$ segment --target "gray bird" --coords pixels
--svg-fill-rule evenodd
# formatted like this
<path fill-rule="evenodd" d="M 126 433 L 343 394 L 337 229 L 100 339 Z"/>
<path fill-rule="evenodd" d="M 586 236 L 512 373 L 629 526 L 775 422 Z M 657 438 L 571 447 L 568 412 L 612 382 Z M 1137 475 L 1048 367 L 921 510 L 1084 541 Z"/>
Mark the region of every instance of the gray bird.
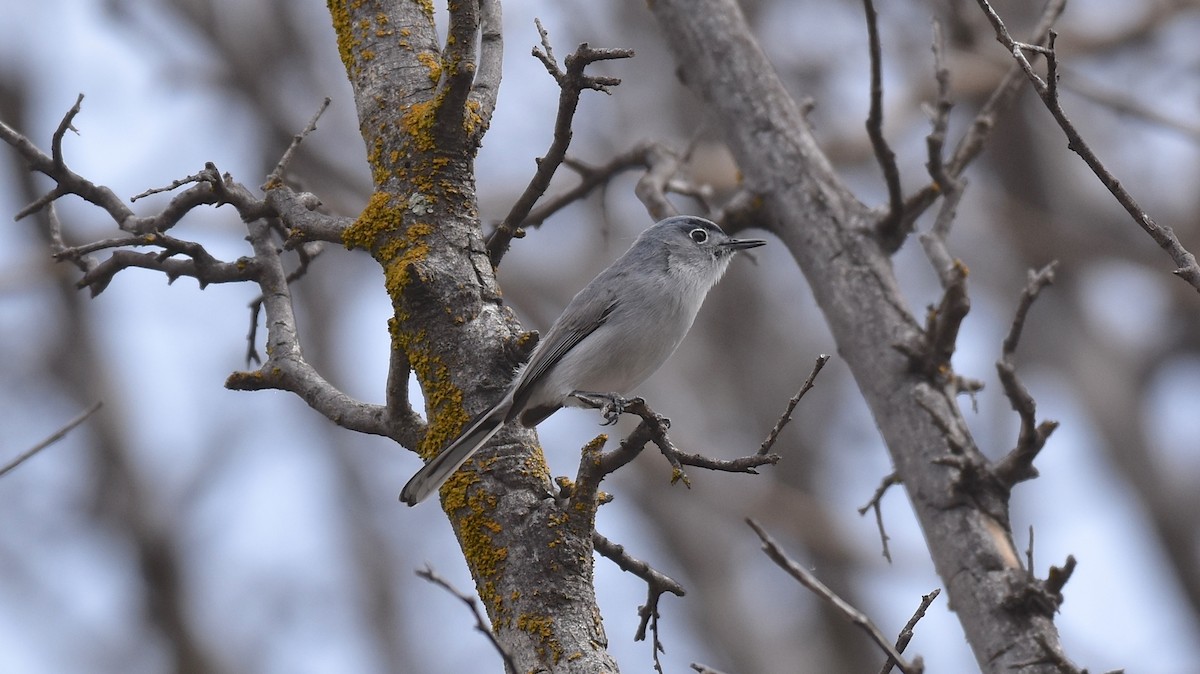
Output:
<path fill-rule="evenodd" d="M 709 290 L 722 278 L 735 252 L 764 245 L 763 240 L 730 238 L 714 223 L 692 215 L 664 219 L 641 233 L 629 250 L 588 284 L 571 301 L 535 349 L 529 361 L 502 398 L 472 422 L 463 433 L 421 469 L 404 486 L 399 499 L 411 506 L 427 498 L 506 423 L 516 420 L 524 427 L 532 428 L 565 405 L 580 405 L 582 397 L 613 402 L 605 414 L 609 422 L 615 421 L 621 395 L 625 395 L 657 370 L 683 340 Z"/>

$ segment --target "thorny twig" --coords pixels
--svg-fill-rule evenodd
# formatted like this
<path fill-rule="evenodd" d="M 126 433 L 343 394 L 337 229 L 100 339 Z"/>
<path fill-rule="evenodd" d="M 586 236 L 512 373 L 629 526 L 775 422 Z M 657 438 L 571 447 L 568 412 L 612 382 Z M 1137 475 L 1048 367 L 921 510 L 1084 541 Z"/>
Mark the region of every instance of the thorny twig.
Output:
<path fill-rule="evenodd" d="M 318 121 L 331 104 L 331 97 L 325 97 L 322 103 L 304 128 L 292 137 L 291 141 L 274 168 L 268 176 L 267 182 L 261 187 L 264 191 L 269 189 L 277 183 L 281 183 L 285 172 L 295 153 L 306 137 L 316 130 Z"/>

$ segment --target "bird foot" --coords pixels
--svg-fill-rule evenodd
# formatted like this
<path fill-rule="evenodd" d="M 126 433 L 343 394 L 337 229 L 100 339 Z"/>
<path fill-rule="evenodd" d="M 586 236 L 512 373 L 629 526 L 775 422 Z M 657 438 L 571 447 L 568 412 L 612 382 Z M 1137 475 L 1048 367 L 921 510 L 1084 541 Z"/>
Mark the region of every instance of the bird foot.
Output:
<path fill-rule="evenodd" d="M 575 391 L 571 395 L 586 406 L 600 410 L 605 421 L 602 425 L 607 426 L 615 424 L 628 406 L 635 402 L 641 402 L 640 398 L 627 399 L 615 393 L 602 393 L 582 391 Z"/>

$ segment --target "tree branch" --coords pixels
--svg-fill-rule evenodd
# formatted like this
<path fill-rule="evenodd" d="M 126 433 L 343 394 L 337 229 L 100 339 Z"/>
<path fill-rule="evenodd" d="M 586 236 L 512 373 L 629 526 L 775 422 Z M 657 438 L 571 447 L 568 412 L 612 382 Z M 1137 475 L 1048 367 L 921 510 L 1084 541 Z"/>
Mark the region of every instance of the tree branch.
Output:
<path fill-rule="evenodd" d="M 1002 355 L 996 366 L 1005 393 L 1021 421 L 1021 426 L 1016 447 L 994 465 L 993 472 L 999 480 L 1010 488 L 1019 482 L 1037 477 L 1038 473 L 1033 463 L 1049 436 L 1058 426 L 1058 422 L 1046 420 L 1040 424 L 1036 424 L 1036 404 L 1032 396 L 1020 381 L 1016 374 L 1013 359 L 1028 312 L 1042 289 L 1053 282 L 1057 261 L 1052 261 L 1036 273 L 1031 270 L 1008 334 L 1003 343 Z"/>
<path fill-rule="evenodd" d="M 648 628 L 652 636 L 652 646 L 655 669 L 661 674 L 663 670 L 658 654 L 664 651 L 659 637 L 658 622 L 658 603 L 661 596 L 668 592 L 680 597 L 685 596 L 685 590 L 679 583 L 651 567 L 645 562 L 629 555 L 622 546 L 613 542 L 597 532 L 593 531 L 592 540 L 595 551 L 617 564 L 619 568 L 644 580 L 648 587 L 647 603 L 639 608 L 640 621 L 634 638 L 636 642 L 645 640 Z"/>
<path fill-rule="evenodd" d="M 436 573 L 428 564 L 425 568 L 416 572 L 418 576 L 445 590 L 465 604 L 473 614 L 476 620 L 475 629 L 484 635 L 504 661 L 506 672 L 517 672 L 516 666 L 511 655 L 500 644 L 481 612 L 478 601 L 473 597 L 457 590 L 446 580 Z"/>
<path fill-rule="evenodd" d="M 1054 46 L 1055 33 L 1051 30 L 1048 47 L 1020 43 L 1013 39 L 1004 23 L 987 0 L 976 0 L 994 28 L 997 40 L 1007 48 L 1068 140 L 1068 148 L 1078 154 L 1110 193 L 1133 219 L 1171 258 L 1178 267 L 1172 272 L 1200 292 L 1200 265 L 1193 254 L 1184 247 L 1170 226 L 1157 224 L 1102 162 L 1067 117 L 1058 97 L 1057 84 L 1057 56 Z M 1045 81 L 1038 75 L 1024 52 L 1031 51 L 1045 55 L 1047 59 L 1047 76 Z"/>
<path fill-rule="evenodd" d="M 619 85 L 620 80 L 616 78 L 584 75 L 585 67 L 598 61 L 630 58 L 635 54 L 629 49 L 593 49 L 587 43 L 581 44 L 573 54 L 567 57 L 565 70 L 559 67 L 552 50 L 547 32 L 539 21 L 535 19 L 543 49 L 533 48 L 532 54 L 541 61 L 560 87 L 560 95 L 552 142 L 545 156 L 537 160 L 537 168 L 527 187 L 510 209 L 509 213 L 492 234 L 487 245 L 489 256 L 493 267 L 498 267 L 513 238 L 519 238 L 526 219 L 537 200 L 544 194 L 558 168 L 564 160 L 572 136 L 571 125 L 583 89 L 590 89 L 607 93 L 610 87 Z"/>
<path fill-rule="evenodd" d="M 480 13 L 479 0 L 467 0 L 451 4 L 449 14 L 449 26 L 445 43 L 442 49 L 440 75 L 437 93 L 438 106 L 435 121 L 434 136 L 443 140 L 446 144 L 462 141 L 473 143 L 483 136 L 463 133 L 464 123 L 468 115 L 468 102 L 474 82 L 477 66 L 477 38 L 480 26 Z"/>
<path fill-rule="evenodd" d="M 822 353 L 817 358 L 813 368 L 798 392 L 790 399 L 783 413 L 769 432 L 767 437 L 761 445 L 757 453 L 760 457 L 767 455 L 777 440 L 779 435 L 783 429 L 791 420 L 791 416 L 799 402 L 806 393 L 813 388 L 817 376 L 831 357 Z"/>
<path fill-rule="evenodd" d="M 473 142 L 477 145 L 489 127 L 495 107 L 502 75 L 503 57 L 502 10 L 500 0 L 479 0 L 480 40 L 478 68 L 473 83 L 471 93 L 471 101 L 475 107 L 470 111 L 478 116 L 479 122 L 472 128 Z"/>
<path fill-rule="evenodd" d="M 941 592 L 940 588 L 935 588 L 929 593 L 922 596 L 921 602 L 911 618 L 902 629 L 896 643 L 896 650 L 902 654 L 914 635 L 915 626 L 925 615 L 928 608 Z M 880 674 L 889 674 L 896 665 L 896 661 L 889 656 L 881 669 Z"/>
<path fill-rule="evenodd" d="M 102 407 L 103 401 L 98 401 L 65 424 L 49 436 L 29 449 L 25 451 L 7 463 L 0 467 L 0 477 L 2 477 L 44 449 L 64 438 L 69 432 L 81 424 Z"/>
<path fill-rule="evenodd" d="M 882 516 L 881 507 L 881 499 L 889 488 L 902 483 L 899 476 L 896 472 L 892 472 L 883 478 L 868 503 L 858 509 L 859 516 L 864 516 L 869 509 L 873 509 L 881 541 L 882 554 L 889 564 L 893 562 L 888 545 L 890 537 L 887 535 Z"/>
<path fill-rule="evenodd" d="M 888 212 L 879 223 L 877 229 L 886 250 L 893 252 L 899 249 L 909 232 L 902 226 L 906 221 L 904 217 L 904 199 L 895 154 L 883 134 L 883 100 L 881 44 L 878 28 L 877 13 L 872 0 L 863 0 L 866 17 L 870 60 L 870 108 L 866 124 L 866 129 L 876 157 L 884 176 L 889 198 Z"/>
<path fill-rule="evenodd" d="M 752 528 L 762 541 L 762 548 L 769 558 L 804 586 L 857 626 L 864 630 L 867 634 L 899 669 L 906 674 L 918 674 L 923 671 L 923 664 L 919 657 L 911 662 L 905 659 L 898 649 L 889 641 L 867 616 L 837 595 L 805 568 L 789 558 L 757 522 L 749 518 L 745 521 Z"/>
<path fill-rule="evenodd" d="M 1021 67 L 1014 63 L 1006 73 L 982 107 L 978 111 L 968 129 L 959 140 L 945 167 L 946 175 L 955 179 L 959 178 L 968 166 L 982 151 L 1000 113 L 1007 109 L 1015 99 L 1024 77 Z M 1048 39 L 1049 32 L 1065 8 L 1066 0 L 1049 0 L 1031 33 L 1030 43 L 1040 44 Z M 905 217 L 915 219 L 931 205 L 943 191 L 944 185 L 934 181 L 906 199 Z"/>

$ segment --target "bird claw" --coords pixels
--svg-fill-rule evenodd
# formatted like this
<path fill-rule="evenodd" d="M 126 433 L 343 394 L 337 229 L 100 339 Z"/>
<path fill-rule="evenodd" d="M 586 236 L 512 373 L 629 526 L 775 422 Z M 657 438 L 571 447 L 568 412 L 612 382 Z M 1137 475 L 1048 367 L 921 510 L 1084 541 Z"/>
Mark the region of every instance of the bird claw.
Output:
<path fill-rule="evenodd" d="M 576 391 L 570 395 L 586 405 L 598 409 L 605 420 L 602 426 L 610 426 L 616 424 L 620 417 L 625 411 L 626 406 L 630 401 L 619 395 L 611 393 L 599 393 Z"/>

